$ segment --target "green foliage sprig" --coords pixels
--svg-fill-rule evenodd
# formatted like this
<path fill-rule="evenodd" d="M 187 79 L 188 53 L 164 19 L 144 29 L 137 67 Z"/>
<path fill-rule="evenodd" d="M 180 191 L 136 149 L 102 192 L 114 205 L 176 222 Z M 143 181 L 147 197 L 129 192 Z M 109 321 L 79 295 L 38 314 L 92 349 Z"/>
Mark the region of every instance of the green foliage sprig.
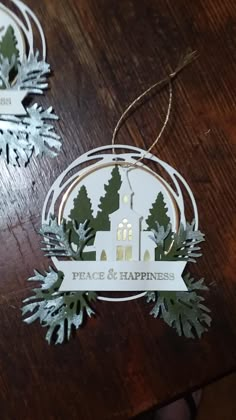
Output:
<path fill-rule="evenodd" d="M 18 63 L 17 70 L 17 76 L 16 81 L 13 85 L 14 89 L 26 90 L 30 94 L 42 94 L 44 90 L 48 87 L 47 77 L 51 71 L 50 69 L 50 65 L 44 61 L 39 59 L 39 53 L 38 51 L 34 54 L 30 54 L 29 57 L 24 57 L 22 63 Z"/>
<path fill-rule="evenodd" d="M 34 295 L 24 300 L 22 311 L 23 316 L 30 313 L 32 314 L 23 320 L 28 324 L 30 324 L 38 319 L 41 325 L 48 328 L 46 339 L 49 344 L 53 343 L 60 344 L 67 340 L 69 340 L 73 329 L 78 329 L 83 323 L 86 316 L 90 317 L 95 314 L 91 306 L 92 302 L 96 300 L 96 292 L 60 292 L 59 289 L 63 280 L 63 273 L 57 273 L 50 267 L 48 272 L 43 275 L 36 271 L 35 272 L 35 276 L 29 279 L 28 281 L 41 282 L 41 287 L 33 289 Z"/>
<path fill-rule="evenodd" d="M 201 256 L 199 244 L 205 240 L 204 235 L 201 231 L 195 229 L 195 220 L 190 224 L 186 222 L 186 229 L 181 223 L 177 232 L 173 232 L 170 223 L 166 229 L 157 222 L 156 225 L 156 229 L 152 229 L 153 235 L 151 239 L 156 243 L 158 252 L 158 256 L 157 260 L 172 261 L 180 260 L 178 261 L 196 262 L 196 258 Z M 166 244 L 166 240 L 170 244 L 167 250 Z"/>
<path fill-rule="evenodd" d="M 27 115 L 22 117 L 16 117 L 12 115 L 1 115 L 0 124 L 0 154 L 6 159 L 7 163 L 20 166 L 22 164 L 26 165 L 34 152 L 36 156 L 44 154 L 51 157 L 56 157 L 62 146 L 59 136 L 55 133 L 53 125 L 48 123 L 51 120 L 57 120 L 58 118 L 53 112 L 51 107 L 45 110 L 44 111 L 40 105 L 35 104 L 31 107 L 27 108 Z"/>
<path fill-rule="evenodd" d="M 60 257 L 70 257 L 76 260 L 83 260 L 83 253 L 84 249 L 87 244 L 94 236 L 93 229 L 89 227 L 89 221 L 87 220 L 83 223 L 77 223 L 77 221 L 73 220 L 72 225 L 68 226 L 68 224 L 64 219 L 59 225 L 56 217 L 51 215 L 48 224 L 43 225 L 39 233 L 44 237 L 43 243 L 46 247 L 42 250 L 46 252 L 46 256 L 53 257 L 53 256 Z M 75 249 L 74 251 L 72 240 L 71 242 L 72 235 L 76 235 L 77 239 L 74 245 Z"/>
<path fill-rule="evenodd" d="M 211 324 L 212 319 L 209 315 L 210 311 L 203 303 L 205 299 L 196 292 L 201 291 L 207 291 L 208 287 L 204 283 L 204 279 L 196 281 L 188 274 L 184 276 L 184 280 L 188 289 L 188 292 L 147 292 L 147 303 L 154 302 L 155 304 L 150 314 L 155 318 L 159 317 L 163 319 L 167 324 L 175 329 L 179 336 L 183 336 L 190 338 L 201 337 L 203 333 L 207 331 Z"/>

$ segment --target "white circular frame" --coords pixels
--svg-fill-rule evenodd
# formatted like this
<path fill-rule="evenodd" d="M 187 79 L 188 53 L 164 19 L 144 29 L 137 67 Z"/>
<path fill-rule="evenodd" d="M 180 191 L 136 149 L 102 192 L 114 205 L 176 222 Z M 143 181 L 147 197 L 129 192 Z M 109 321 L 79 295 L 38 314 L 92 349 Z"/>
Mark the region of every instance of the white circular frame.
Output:
<path fill-rule="evenodd" d="M 180 223 L 186 225 L 184 200 L 182 190 L 183 186 L 190 199 L 193 211 L 195 223 L 195 230 L 198 230 L 198 211 L 195 199 L 190 187 L 184 178 L 173 168 L 168 164 L 152 154 L 133 146 L 121 145 L 109 145 L 94 149 L 84 154 L 78 158 L 66 169 L 62 173 L 56 180 L 48 192 L 43 208 L 42 217 L 42 224 L 49 224 L 49 219 L 51 214 L 55 214 L 55 205 L 58 199 L 79 176 L 84 176 L 89 169 L 93 170 L 104 164 L 111 164 L 115 162 L 126 162 L 131 165 L 135 165 L 140 168 L 147 167 L 140 159 L 153 162 L 164 169 L 171 179 L 175 187 L 175 191 L 166 180 L 159 176 L 167 189 L 172 195 L 179 210 L 180 218 Z M 145 296 L 147 292 L 143 292 L 131 296 L 120 298 L 107 297 L 103 296 L 98 296 L 98 300 L 117 302 L 133 300 Z M 78 170 L 68 178 L 69 172 L 76 169 L 78 166 Z M 52 256 L 52 262 L 56 265 L 57 258 Z M 148 167 L 150 173 L 156 173 Z M 103 153 L 110 150 L 110 153 Z M 127 152 L 122 152 L 122 150 L 127 150 Z M 83 166 L 87 163 L 86 167 Z"/>

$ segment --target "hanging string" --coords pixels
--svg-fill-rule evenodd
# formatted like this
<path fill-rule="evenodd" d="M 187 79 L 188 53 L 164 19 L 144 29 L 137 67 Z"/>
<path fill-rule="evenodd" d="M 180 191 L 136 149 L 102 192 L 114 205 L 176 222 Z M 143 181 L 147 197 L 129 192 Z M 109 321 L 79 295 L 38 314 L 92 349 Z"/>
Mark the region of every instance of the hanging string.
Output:
<path fill-rule="evenodd" d="M 156 145 L 161 137 L 168 123 L 171 111 L 173 98 L 172 82 L 177 75 L 188 65 L 195 59 L 196 59 L 197 55 L 196 51 L 190 51 L 192 52 L 187 52 L 185 56 L 180 59 L 178 64 L 175 70 L 170 74 L 162 80 L 157 82 L 150 87 L 146 90 L 133 101 L 122 114 L 113 132 L 112 141 L 112 146 L 114 146 L 116 142 L 116 138 L 119 131 L 121 127 L 124 122 L 129 116 L 131 111 L 133 111 L 142 101 L 145 97 L 153 91 L 159 86 L 163 87 L 168 84 L 169 86 L 169 96 L 168 107 L 165 119 L 162 127 L 158 135 L 151 145 L 147 150 L 145 155 L 135 162 L 136 164 L 145 158 L 146 154 L 150 153 Z M 114 148 L 113 151 L 114 154 Z"/>

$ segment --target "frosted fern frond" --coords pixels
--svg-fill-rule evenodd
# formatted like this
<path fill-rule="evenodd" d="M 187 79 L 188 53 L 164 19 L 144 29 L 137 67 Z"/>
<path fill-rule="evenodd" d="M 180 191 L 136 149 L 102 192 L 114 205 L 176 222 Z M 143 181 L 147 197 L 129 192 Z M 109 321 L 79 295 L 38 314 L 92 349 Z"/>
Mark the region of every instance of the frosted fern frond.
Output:
<path fill-rule="evenodd" d="M 11 77 L 12 72 L 17 64 L 17 60 L 15 55 L 13 55 L 10 59 L 5 57 L 1 54 L 0 55 L 0 89 L 11 89 L 12 86 L 11 83 L 12 82 Z"/>
<path fill-rule="evenodd" d="M 157 244 L 155 245 L 160 245 L 163 247 L 165 239 L 167 238 L 171 231 L 171 224 L 168 224 L 167 228 L 166 229 L 163 225 L 162 227 L 157 221 L 156 223 L 156 229 L 152 229 L 153 237 L 151 235 L 150 238 Z"/>
<path fill-rule="evenodd" d="M 27 280 L 31 281 L 42 282 L 40 287 L 33 289 L 34 295 L 28 298 L 23 301 L 22 313 L 23 317 L 30 313 L 30 315 L 23 320 L 28 324 L 30 324 L 39 319 L 41 325 L 48 328 L 46 339 L 49 344 L 53 343 L 60 344 L 70 339 L 72 330 L 81 327 L 86 317 L 90 317 L 95 314 L 91 306 L 92 302 L 96 300 L 96 292 L 60 292 L 59 289 L 63 280 L 63 273 L 57 273 L 50 267 L 48 272 L 42 274 L 35 270 L 35 276 Z"/>
<path fill-rule="evenodd" d="M 166 230 L 161 226 L 157 223 L 157 228 L 152 230 L 153 236 L 150 238 L 156 243 L 158 252 L 158 260 L 169 261 L 182 260 L 190 262 L 196 262 L 196 258 L 200 257 L 202 255 L 200 251 L 201 249 L 199 245 L 201 242 L 205 241 L 205 237 L 203 233 L 199 230 L 195 230 L 195 220 L 191 224 L 187 222 L 186 227 L 181 223 L 177 232 L 173 232 L 169 224 Z M 167 252 L 165 242 L 167 241 L 171 244 Z"/>
<path fill-rule="evenodd" d="M 0 115 L 0 154 L 5 157 L 8 163 L 15 165 L 27 164 L 33 152 L 37 156 L 44 154 L 51 157 L 56 157 L 61 149 L 61 144 L 60 137 L 55 133 L 53 125 L 49 123 L 49 121 L 58 119 L 51 107 L 46 110 L 34 103 L 33 107 L 27 108 L 27 115 L 23 117 L 18 117 L 10 115 Z"/>
<path fill-rule="evenodd" d="M 39 53 L 38 51 L 34 54 L 30 54 L 28 58 L 25 56 L 22 62 L 18 64 L 18 69 L 17 78 L 15 84 L 11 87 L 16 90 L 24 90 L 28 91 L 28 94 L 42 94 L 44 89 L 48 88 L 47 77 L 50 72 L 50 65 L 44 61 L 39 59 Z"/>
<path fill-rule="evenodd" d="M 146 296 L 147 298 L 147 302 L 154 302 L 155 304 L 150 314 L 156 318 L 159 317 L 163 319 L 167 324 L 175 329 L 179 336 L 184 336 L 188 338 L 193 338 L 197 337 L 200 338 L 205 331 L 207 331 L 211 324 L 210 310 L 203 304 L 205 299 L 200 295 L 199 296 L 198 291 L 204 291 L 208 290 L 207 286 L 204 283 L 204 279 L 196 281 L 187 274 L 184 279 L 189 292 L 148 292 Z"/>
<path fill-rule="evenodd" d="M 88 243 L 94 236 L 93 229 L 89 227 L 89 222 L 87 219 L 84 223 L 76 224 L 75 220 L 72 224 L 63 220 L 61 224 L 58 224 L 57 217 L 50 215 L 49 223 L 43 225 L 39 233 L 44 237 L 43 244 L 45 247 L 42 249 L 47 253 L 45 255 L 50 257 L 54 256 L 59 257 L 65 257 L 65 256 L 73 258 L 75 260 L 83 260 L 83 251 L 85 247 Z M 73 244 L 71 238 L 72 234 L 76 235 L 76 242 L 77 243 Z"/>

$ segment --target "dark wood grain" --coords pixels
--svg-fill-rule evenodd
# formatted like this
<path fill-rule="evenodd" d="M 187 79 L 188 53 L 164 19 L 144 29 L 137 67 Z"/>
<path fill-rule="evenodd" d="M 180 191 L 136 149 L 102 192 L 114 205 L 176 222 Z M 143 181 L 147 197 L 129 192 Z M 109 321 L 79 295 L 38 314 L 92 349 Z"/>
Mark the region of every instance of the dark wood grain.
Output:
<path fill-rule="evenodd" d="M 60 118 L 57 128 L 63 139 L 63 151 L 57 159 L 32 159 L 28 168 L 13 168 L 0 161 L 0 418 L 4 420 L 78 419 L 83 420 L 95 420 L 128 419 L 156 405 L 165 403 L 190 390 L 205 384 L 236 369 L 236 246 L 235 239 L 236 217 L 236 158 L 235 149 L 236 117 L 235 108 L 236 86 L 236 3 L 232 0 L 198 0 L 194 1 L 136 0 L 119 1 L 113 0 L 27 0 L 43 23 L 48 43 L 48 58 L 54 70 L 50 92 L 38 101 L 45 105 L 53 105 Z M 204 247 L 204 255 L 194 272 L 200 276 L 204 275 L 211 288 L 206 303 L 212 308 L 213 324 L 209 332 L 198 342 L 181 338 L 160 320 L 154 320 L 148 315 L 149 307 L 142 301 L 117 304 L 97 303 L 98 316 L 87 323 L 69 344 L 50 348 L 44 339 L 45 331 L 38 325 L 27 326 L 22 323 L 20 310 L 21 300 L 29 294 L 29 285 L 26 281 L 36 267 L 40 270 L 47 269 L 49 263 L 40 250 L 40 239 L 38 235 L 42 207 L 46 194 L 54 180 L 76 157 L 94 147 L 110 143 L 113 129 L 123 109 L 143 90 L 164 76 L 167 70 L 175 67 L 180 55 L 190 48 L 199 52 L 200 58 L 181 75 L 175 83 L 174 104 L 170 123 L 155 153 L 180 171 L 192 187 L 199 206 L 201 229 L 206 233 L 207 241 Z M 167 105 L 167 92 L 163 92 L 151 99 L 130 118 L 120 132 L 118 142 L 148 148 L 159 130 Z"/>

